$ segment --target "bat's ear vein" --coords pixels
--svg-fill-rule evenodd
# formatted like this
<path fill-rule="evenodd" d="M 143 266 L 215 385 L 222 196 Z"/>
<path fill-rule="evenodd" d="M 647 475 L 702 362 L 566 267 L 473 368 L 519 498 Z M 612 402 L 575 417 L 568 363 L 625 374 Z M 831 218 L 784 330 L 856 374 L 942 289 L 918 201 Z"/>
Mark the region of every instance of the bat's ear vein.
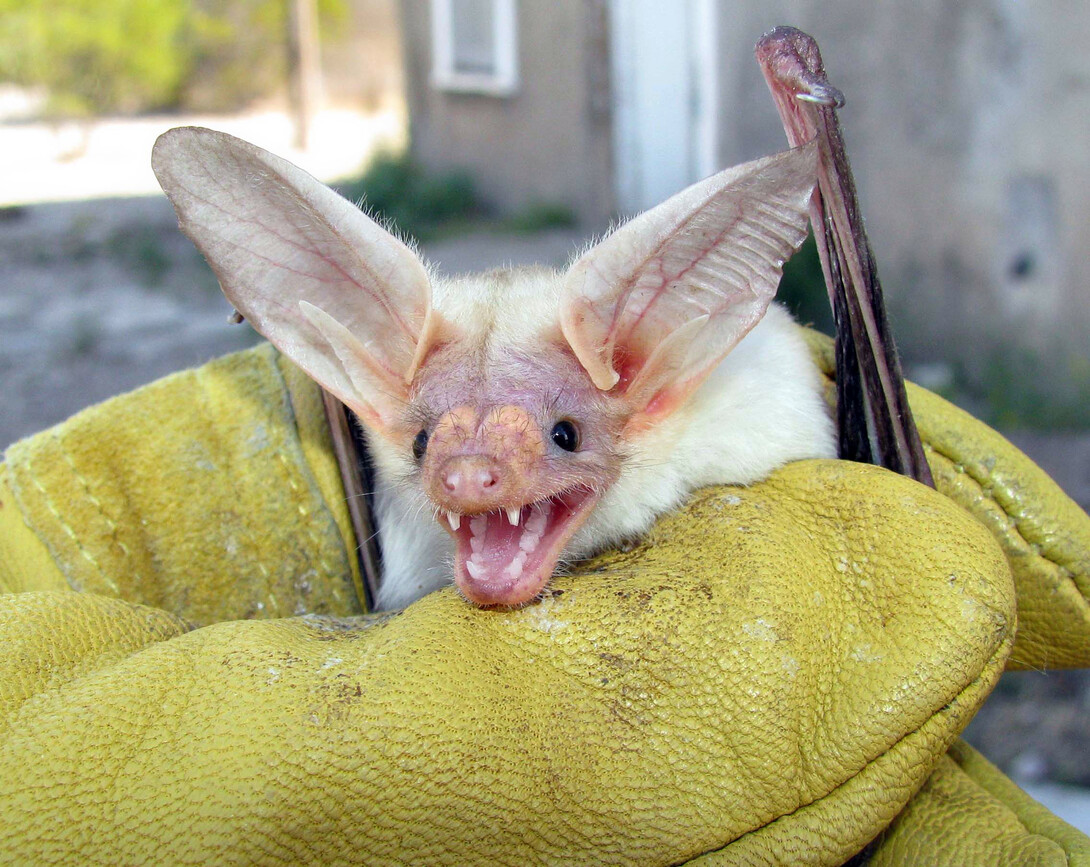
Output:
<path fill-rule="evenodd" d="M 152 166 L 178 214 L 181 227 L 211 263 L 228 298 L 253 327 L 344 403 L 377 417 L 379 429 L 390 422 L 432 334 L 430 282 L 425 267 L 413 251 L 347 201 L 296 166 L 242 140 L 205 128 L 178 128 L 162 135 L 153 150 Z"/>
<path fill-rule="evenodd" d="M 762 317 L 778 286 L 783 263 L 805 239 L 809 205 L 817 174 L 815 145 L 809 145 L 729 169 L 698 183 L 624 225 L 578 259 L 567 272 L 559 316 L 565 338 L 595 384 L 605 391 L 619 385 L 634 414 L 651 413 L 657 416 L 675 409 Z M 638 361 L 638 370 L 617 371 L 613 362 L 619 358 Z"/>

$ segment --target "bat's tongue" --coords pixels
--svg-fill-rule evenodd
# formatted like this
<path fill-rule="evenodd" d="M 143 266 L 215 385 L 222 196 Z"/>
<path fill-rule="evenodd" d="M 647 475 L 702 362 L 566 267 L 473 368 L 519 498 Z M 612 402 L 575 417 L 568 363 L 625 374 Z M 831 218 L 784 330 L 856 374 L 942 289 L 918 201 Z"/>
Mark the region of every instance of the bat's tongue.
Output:
<path fill-rule="evenodd" d="M 495 511 L 472 516 L 462 516 L 453 532 L 456 542 L 455 581 L 462 593 L 471 601 L 480 605 L 518 606 L 534 599 L 549 582 L 564 546 L 589 513 L 596 497 L 586 492 L 573 492 L 516 509 Z"/>

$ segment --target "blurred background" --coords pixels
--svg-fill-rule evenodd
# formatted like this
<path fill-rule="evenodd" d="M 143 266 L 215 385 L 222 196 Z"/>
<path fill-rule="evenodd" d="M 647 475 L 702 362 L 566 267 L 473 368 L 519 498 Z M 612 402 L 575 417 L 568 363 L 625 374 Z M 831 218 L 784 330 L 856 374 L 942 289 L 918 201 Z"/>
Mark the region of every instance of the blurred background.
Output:
<path fill-rule="evenodd" d="M 776 24 L 792 23 L 818 38 L 831 81 L 848 95 L 841 116 L 894 327 L 909 375 L 995 425 L 1037 460 L 1085 508 L 1090 506 L 1090 182 L 1090 54 L 1080 48 L 1090 9 L 1072 0 L 1038 4 L 1009 0 L 928 0 L 913 4 L 800 0 L 552 0 L 0 0 L 0 393 L 0 447 L 59 421 L 90 403 L 255 341 L 248 327 L 231 327 L 214 277 L 181 234 L 149 168 L 154 137 L 172 125 L 201 124 L 236 134 L 290 159 L 414 237 L 439 270 L 451 273 L 535 260 L 559 265 L 618 216 L 644 209 L 719 168 L 784 148 L 783 131 L 751 52 L 756 38 Z M 967 736 L 1030 791 L 1090 832 L 1084 787 L 1090 786 L 1090 681 L 1081 673 L 1007 674 Z M 780 293 L 801 319 L 828 331 L 830 319 L 812 244 L 791 261 Z"/>

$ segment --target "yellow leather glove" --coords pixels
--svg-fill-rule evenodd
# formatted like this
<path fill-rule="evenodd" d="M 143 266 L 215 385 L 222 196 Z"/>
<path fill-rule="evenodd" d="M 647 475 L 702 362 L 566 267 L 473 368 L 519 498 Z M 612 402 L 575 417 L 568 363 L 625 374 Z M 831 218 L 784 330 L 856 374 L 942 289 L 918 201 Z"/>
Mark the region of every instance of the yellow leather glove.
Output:
<path fill-rule="evenodd" d="M 0 511 L 0 590 L 71 589 L 139 602 L 170 611 L 198 625 L 224 620 L 289 616 L 305 613 L 357 614 L 363 612 L 354 540 L 317 386 L 266 344 L 157 381 L 130 394 L 87 409 L 63 424 L 10 446 L 0 470 L 0 490 L 8 486 L 18 507 Z"/>
<path fill-rule="evenodd" d="M 203 623 L 316 609 L 345 616 L 358 610 L 347 520 L 318 417 L 311 386 L 265 348 L 233 356 L 104 405 L 9 450 L 0 481 L 0 578 L 9 591 L 54 590 L 0 597 L 0 816 L 0 853 L 10 860 L 121 862 L 305 863 L 599 861 L 670 863 L 701 857 L 726 863 L 841 863 L 891 822 L 987 694 L 1011 649 L 1014 603 L 1008 568 L 989 532 L 946 498 L 879 469 L 831 461 L 794 464 L 758 487 L 703 491 L 683 513 L 662 520 L 644 545 L 629 553 L 606 555 L 557 585 L 562 592 L 518 613 L 478 612 L 443 591 L 392 617 L 220 623 L 189 632 L 183 618 Z"/>
<path fill-rule="evenodd" d="M 921 789 L 893 823 L 868 849 L 868 867 L 902 867 L 906 865 L 1036 865 L 1040 867 L 1063 867 L 1090 864 L 1090 839 L 1031 799 L 970 746 L 958 740 L 949 750 Z"/>
<path fill-rule="evenodd" d="M 1001 545 L 1010 564 L 1017 590 L 1019 627 L 1016 647 L 1007 666 L 1013 669 L 1036 669 L 1090 667 L 1090 517 L 1040 468 L 993 429 L 934 394 L 908 382 L 908 395 L 937 489 L 969 511 L 989 529 Z M 814 357 L 827 379 L 827 395 L 832 406 L 835 399 L 832 377 L 835 369 L 832 340 L 821 333 L 806 331 Z"/>

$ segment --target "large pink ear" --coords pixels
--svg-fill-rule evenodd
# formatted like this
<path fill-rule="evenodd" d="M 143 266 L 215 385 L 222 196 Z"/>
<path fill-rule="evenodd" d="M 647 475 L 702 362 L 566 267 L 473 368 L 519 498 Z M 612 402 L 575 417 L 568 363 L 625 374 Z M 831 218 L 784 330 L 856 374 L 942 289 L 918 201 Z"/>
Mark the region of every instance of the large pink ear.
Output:
<path fill-rule="evenodd" d="M 429 278 L 419 258 L 405 245 L 340 196 L 294 165 L 242 140 L 211 130 L 192 127 L 171 129 L 157 140 L 152 153 L 152 168 L 178 214 L 180 226 L 210 262 L 228 299 L 262 335 L 374 427 L 385 428 L 408 393 L 408 386 L 434 334 L 436 314 L 431 311 Z"/>
<path fill-rule="evenodd" d="M 731 168 L 692 186 L 622 226 L 574 263 L 566 278 L 561 307 L 561 329 L 577 357 L 600 390 L 619 389 L 637 413 L 653 416 L 674 409 L 762 317 L 778 286 L 783 264 L 805 238 L 809 203 L 816 179 L 816 149 L 809 145 Z"/>

